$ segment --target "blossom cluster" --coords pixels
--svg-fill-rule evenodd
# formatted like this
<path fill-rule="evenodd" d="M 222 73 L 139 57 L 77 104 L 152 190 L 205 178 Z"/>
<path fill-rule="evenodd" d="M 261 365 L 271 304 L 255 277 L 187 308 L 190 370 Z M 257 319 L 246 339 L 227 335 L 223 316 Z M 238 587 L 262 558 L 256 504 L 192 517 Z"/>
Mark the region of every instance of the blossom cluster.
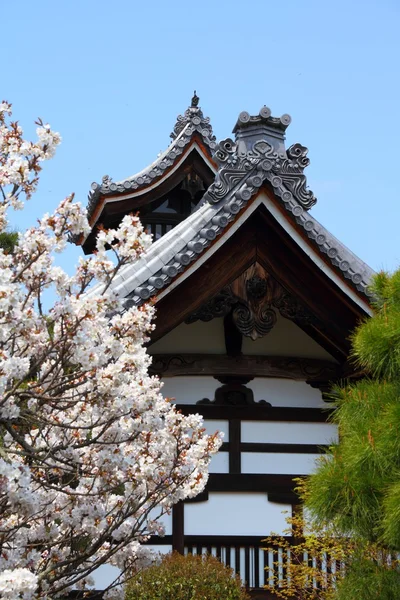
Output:
<path fill-rule="evenodd" d="M 84 588 L 91 583 L 91 573 L 103 562 L 118 566 L 122 572 L 115 585 L 121 583 L 138 563 L 149 556 L 143 544 L 153 532 L 162 533 L 160 519 L 176 502 L 199 493 L 206 485 L 209 461 L 221 444 L 220 434 L 206 435 L 199 415 L 184 416 L 161 394 L 159 380 L 148 375 L 150 360 L 144 345 L 152 328 L 153 306 L 125 308 L 123 301 L 113 290 L 113 282 L 120 269 L 146 251 L 152 241 L 135 215 L 126 216 L 116 230 L 99 232 L 95 254 L 81 259 L 72 277 L 56 265 L 53 253 L 62 251 L 72 237 L 89 233 L 86 211 L 70 196 L 63 200 L 52 215 L 45 215 L 36 226 L 19 235 L 12 251 L 0 250 L 0 597 L 30 599 L 62 597 L 72 587 Z M 37 143 L 25 142 L 20 125 L 8 121 L 12 109 L 6 102 L 0 103 L 0 232 L 7 228 L 7 209 L 20 206 L 35 191 L 41 162 L 52 157 L 61 137 L 39 121 Z M 43 294 L 50 288 L 57 299 L 49 310 L 43 309 Z M 86 293 L 96 283 L 96 293 Z"/>

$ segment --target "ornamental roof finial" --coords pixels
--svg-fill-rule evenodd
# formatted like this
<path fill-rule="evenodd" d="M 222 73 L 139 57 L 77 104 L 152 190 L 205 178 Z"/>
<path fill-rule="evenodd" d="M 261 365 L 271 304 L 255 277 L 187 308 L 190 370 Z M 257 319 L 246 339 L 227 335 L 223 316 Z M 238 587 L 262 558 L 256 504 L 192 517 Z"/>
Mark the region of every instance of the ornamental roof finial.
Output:
<path fill-rule="evenodd" d="M 198 107 L 199 102 L 199 98 L 196 93 L 196 90 L 194 90 L 194 94 L 191 100 L 191 107 Z"/>

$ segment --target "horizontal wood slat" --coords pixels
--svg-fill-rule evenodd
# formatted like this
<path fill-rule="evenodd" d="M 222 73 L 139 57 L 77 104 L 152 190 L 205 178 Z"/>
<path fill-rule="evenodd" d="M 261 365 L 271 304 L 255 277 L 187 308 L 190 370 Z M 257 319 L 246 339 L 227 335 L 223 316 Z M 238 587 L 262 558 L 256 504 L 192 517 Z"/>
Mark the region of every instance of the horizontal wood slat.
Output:
<path fill-rule="evenodd" d="M 328 447 L 327 445 L 319 444 L 276 443 L 248 442 L 241 442 L 239 447 L 241 452 L 273 453 L 296 454 L 321 454 L 325 453 Z M 220 447 L 219 452 L 229 452 L 231 447 L 231 442 L 223 442 L 222 446 Z"/>
<path fill-rule="evenodd" d="M 241 452 L 277 453 L 300 454 L 321 454 L 326 452 L 327 446 L 321 445 L 311 444 L 269 443 L 252 443 L 242 442 L 240 445 Z"/>
<path fill-rule="evenodd" d="M 236 376 L 282 378 L 300 381 L 332 381 L 342 376 L 341 366 L 331 361 L 318 359 L 278 356 L 250 355 L 230 356 L 223 354 L 194 354 L 178 353 L 176 354 L 154 354 L 150 372 L 163 377 L 190 376 Z"/>
<path fill-rule="evenodd" d="M 323 423 L 328 422 L 332 409 L 297 408 L 299 407 L 271 407 L 264 405 L 226 406 L 218 405 L 200 405 L 178 404 L 177 407 L 184 415 L 194 414 L 198 413 L 207 419 L 223 419 L 227 420 L 232 419 L 270 421 L 281 421 L 285 422 L 289 421 L 302 422 L 318 422 Z"/>

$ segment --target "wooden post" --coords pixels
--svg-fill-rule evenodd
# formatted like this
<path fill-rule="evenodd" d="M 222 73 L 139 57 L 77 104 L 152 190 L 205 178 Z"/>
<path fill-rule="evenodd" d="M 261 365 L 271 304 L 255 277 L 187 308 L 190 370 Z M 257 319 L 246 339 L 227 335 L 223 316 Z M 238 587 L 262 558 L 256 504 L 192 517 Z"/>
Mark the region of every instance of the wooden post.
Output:
<path fill-rule="evenodd" d="M 230 419 L 229 422 L 229 474 L 241 474 L 241 419 Z"/>
<path fill-rule="evenodd" d="M 183 555 L 184 553 L 184 503 L 181 501 L 173 506 L 172 511 L 172 546 L 173 550 Z"/>

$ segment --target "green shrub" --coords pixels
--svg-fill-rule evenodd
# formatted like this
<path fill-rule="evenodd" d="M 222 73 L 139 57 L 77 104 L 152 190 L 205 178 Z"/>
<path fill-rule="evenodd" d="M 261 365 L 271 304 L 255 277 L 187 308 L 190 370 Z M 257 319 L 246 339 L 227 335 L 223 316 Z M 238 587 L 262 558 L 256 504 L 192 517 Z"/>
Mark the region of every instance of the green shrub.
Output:
<path fill-rule="evenodd" d="M 183 556 L 177 553 L 165 555 L 160 564 L 154 565 L 135 576 L 128 584 L 126 590 L 125 600 L 250 600 L 243 588 L 239 576 L 233 577 L 232 570 L 224 565 L 217 559 L 211 556 Z"/>

